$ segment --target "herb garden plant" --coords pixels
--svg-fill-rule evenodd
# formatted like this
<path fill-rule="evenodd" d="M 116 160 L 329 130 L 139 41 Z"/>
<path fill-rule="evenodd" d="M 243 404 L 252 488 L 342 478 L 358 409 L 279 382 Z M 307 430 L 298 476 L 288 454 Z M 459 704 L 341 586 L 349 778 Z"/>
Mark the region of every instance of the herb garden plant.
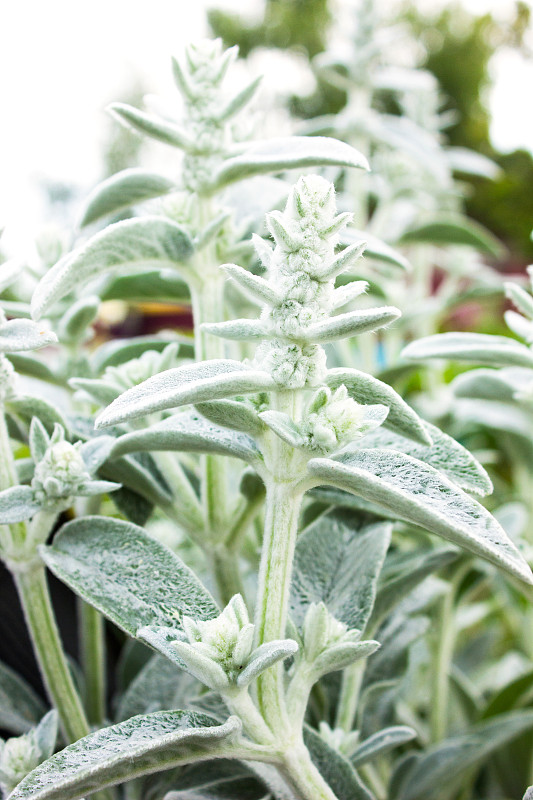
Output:
<path fill-rule="evenodd" d="M 319 136 L 242 140 L 235 122 L 256 94 L 258 80 L 229 96 L 223 81 L 237 53 L 208 40 L 188 48 L 173 70 L 185 111 L 181 124 L 117 103 L 112 111 L 123 123 L 183 153 L 179 179 L 131 168 L 105 181 L 88 200 L 81 227 L 109 222 L 44 271 L 29 300 L 12 289 L 21 273 L 14 261 L 3 265 L 0 277 L 7 315 L 0 322 L 0 541 L 2 558 L 14 578 L 53 711 L 43 717 L 29 687 L 6 667 L 1 674 L 7 705 L 1 723 L 16 735 L 0 746 L 0 784 L 13 800 L 97 796 L 135 798 L 329 800 L 414 799 L 444 792 L 450 763 L 430 750 L 413 712 L 398 713 L 398 683 L 406 670 L 411 645 L 427 632 L 430 610 L 448 589 L 436 570 L 459 586 L 475 557 L 500 570 L 518 593 L 533 583 L 533 574 L 519 549 L 479 500 L 493 490 L 487 472 L 466 448 L 421 418 L 388 383 L 352 365 L 348 340 L 367 341 L 360 353 L 400 318 L 402 308 L 370 305 L 359 271 L 406 265 L 403 257 L 374 234 L 368 246 L 352 225 L 349 191 L 337 196 L 331 175 L 352 188 L 369 164 L 351 144 Z M 195 339 L 168 332 L 93 346 L 90 331 L 102 298 L 146 295 L 156 300 L 191 301 Z M 46 566 L 78 595 L 80 612 L 82 679 L 75 681 L 62 648 L 47 587 Z M 113 706 L 107 704 L 103 616 L 123 632 L 130 677 Z M 532 728 L 533 711 L 509 717 L 486 736 L 495 747 Z M 16 372 L 49 382 L 61 402 L 21 391 Z M 437 684 L 445 692 L 447 661 L 437 646 Z M 476 765 L 464 753 L 456 776 Z M 436 721 L 431 746 L 447 731 Z M 42 360 L 32 351 L 50 346 Z"/>

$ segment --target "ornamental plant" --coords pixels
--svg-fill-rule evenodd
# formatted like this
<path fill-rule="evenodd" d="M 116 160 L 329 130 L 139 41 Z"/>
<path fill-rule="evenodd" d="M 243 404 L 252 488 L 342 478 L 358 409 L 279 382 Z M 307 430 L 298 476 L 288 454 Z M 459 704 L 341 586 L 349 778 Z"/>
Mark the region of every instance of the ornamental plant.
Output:
<path fill-rule="evenodd" d="M 255 95 L 257 80 L 229 97 L 223 84 L 236 50 L 223 51 L 218 41 L 190 46 L 173 71 L 185 107 L 182 124 L 122 105 L 112 107 L 120 120 L 182 154 L 180 173 L 168 178 L 140 169 L 128 170 L 102 183 L 88 200 L 81 227 L 113 221 L 79 243 L 42 274 L 31 296 L 31 318 L 1 320 L 0 553 L 16 584 L 48 695 L 58 714 L 62 748 L 52 756 L 55 714 L 44 717 L 38 701 L 21 679 L 5 668 L 1 682 L 18 701 L 2 713 L 14 734 L 0 753 L 0 781 L 10 799 L 65 800 L 95 795 L 184 798 L 277 798 L 281 800 L 413 800 L 439 793 L 450 762 L 436 758 L 415 712 L 400 711 L 410 647 L 426 633 L 432 608 L 444 596 L 443 581 L 430 578 L 438 569 L 453 580 L 469 557 L 503 573 L 519 593 L 533 583 L 530 567 L 501 525 L 478 500 L 493 489 L 487 472 L 463 445 L 420 417 L 389 384 L 343 360 L 346 340 L 376 338 L 402 315 L 395 306 L 368 307 L 366 281 L 355 278 L 361 259 L 389 261 L 395 252 L 373 236 L 369 247 L 352 226 L 352 211 L 342 208 L 323 167 L 365 171 L 367 159 L 351 145 L 319 136 L 253 141 L 240 136 L 233 121 Z M 148 294 L 153 299 L 192 303 L 194 339 L 167 333 L 92 346 L 90 328 L 102 299 Z M 80 608 L 83 680 L 77 685 L 69 671 L 48 593 L 45 566 L 76 593 Z M 114 705 L 106 704 L 103 616 L 114 623 L 123 638 L 122 683 Z M 533 727 L 532 712 L 497 721 L 486 738 L 495 747 Z M 63 408 L 21 391 L 16 371 L 53 385 Z M 5 308 L 29 315 L 30 298 L 14 288 Z M 478 763 L 467 746 L 453 780 Z M 43 363 L 24 353 L 45 345 L 55 348 Z M 289 178 L 286 170 L 321 170 Z M 4 273 L 14 281 L 20 272 L 10 266 Z"/>

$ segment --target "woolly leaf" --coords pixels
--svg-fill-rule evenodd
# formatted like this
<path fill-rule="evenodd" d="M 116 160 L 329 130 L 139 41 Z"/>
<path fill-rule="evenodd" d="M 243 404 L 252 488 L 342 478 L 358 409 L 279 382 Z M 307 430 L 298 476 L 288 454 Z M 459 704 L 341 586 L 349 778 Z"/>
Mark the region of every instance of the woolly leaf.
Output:
<path fill-rule="evenodd" d="M 411 740 L 417 736 L 416 731 L 409 727 L 404 725 L 386 728 L 369 737 L 357 747 L 350 760 L 354 767 L 358 767 L 384 754 L 406 742 Z"/>
<path fill-rule="evenodd" d="M 91 516 L 69 522 L 55 538 L 52 546 L 41 548 L 43 558 L 51 570 L 74 591 L 133 637 L 142 625 L 156 625 L 180 629 L 182 616 L 186 614 L 198 619 L 211 619 L 219 614 L 216 603 L 191 570 L 171 551 L 134 524 L 106 517 Z"/>
<path fill-rule="evenodd" d="M 491 366 L 507 366 L 533 367 L 533 354 L 528 347 L 510 338 L 486 334 L 470 333 L 446 333 L 434 335 L 417 340 L 408 345 L 402 352 L 403 357 L 413 360 L 422 360 L 430 358 L 440 358 L 486 365 Z"/>
<path fill-rule="evenodd" d="M 306 445 L 306 440 L 302 434 L 301 430 L 287 414 L 273 410 L 269 410 L 260 413 L 259 415 L 262 421 L 278 436 L 293 447 L 302 447 Z"/>
<path fill-rule="evenodd" d="M 184 280 L 174 271 L 167 269 L 144 271 L 137 274 L 110 276 L 103 287 L 99 289 L 101 300 L 112 300 L 116 299 L 142 303 L 153 301 L 168 304 L 180 305 L 190 301 L 190 291 Z"/>
<path fill-rule="evenodd" d="M 367 232 L 348 227 L 343 230 L 340 234 L 341 243 L 348 245 L 364 240 L 365 244 L 364 252 L 365 256 L 399 268 L 405 271 L 410 270 L 410 265 L 408 261 L 404 256 L 389 245 L 376 237 Z"/>
<path fill-rule="evenodd" d="M 151 714 L 138 716 L 110 727 L 101 729 L 79 740 L 40 765 L 23 780 L 11 795 L 12 800 L 74 800 L 91 794 L 95 791 L 149 774 L 169 769 L 193 761 L 209 759 L 221 755 L 231 755 L 233 741 L 240 731 L 240 721 L 234 716 L 222 725 L 209 716 L 189 711 L 161 711 Z"/>
<path fill-rule="evenodd" d="M 218 122 L 224 122 L 230 119 L 241 111 L 250 101 L 256 92 L 258 87 L 262 80 L 262 76 L 255 79 L 236 94 L 231 100 L 226 103 L 216 116 Z"/>
<path fill-rule="evenodd" d="M 92 280 L 111 271 L 153 267 L 177 269 L 192 255 L 193 245 L 188 233 L 181 226 L 162 217 L 148 216 L 119 222 L 109 226 L 95 235 L 73 253 L 62 259 L 46 273 L 38 285 L 32 298 L 32 316 L 38 320 L 52 305 L 75 289 L 79 289 Z"/>
<path fill-rule="evenodd" d="M 361 443 L 366 450 L 373 447 L 388 448 L 399 451 L 422 461 L 443 473 L 461 488 L 482 496 L 491 493 L 493 488 L 489 477 L 484 469 L 469 451 L 451 437 L 441 431 L 436 427 L 426 422 L 424 425 L 433 443 L 429 446 L 419 445 L 411 440 L 380 427 L 365 436 Z"/>
<path fill-rule="evenodd" d="M 83 339 L 87 334 L 87 328 L 95 320 L 100 304 L 100 298 L 94 294 L 93 296 L 83 297 L 73 304 L 63 316 L 58 327 L 58 331 L 59 337 L 62 342 L 76 343 Z"/>
<path fill-rule="evenodd" d="M 271 305 L 275 305 L 280 301 L 280 296 L 272 285 L 263 278 L 252 273 L 236 265 L 226 264 L 221 267 L 235 283 L 236 282 L 247 294 L 253 298 L 255 302 L 267 303 Z"/>
<path fill-rule="evenodd" d="M 297 643 L 293 640 L 288 639 L 284 640 L 274 640 L 267 642 L 260 646 L 253 652 L 250 660 L 237 679 L 237 685 L 243 687 L 247 685 L 265 670 L 277 662 L 295 654 L 298 648 Z"/>
<path fill-rule="evenodd" d="M 525 561 L 496 520 L 482 506 L 459 489 L 447 478 L 428 465 L 409 456 L 393 451 L 376 448 L 338 456 L 334 459 L 313 459 L 308 464 L 309 472 L 326 484 L 350 491 L 394 513 L 396 517 L 411 522 L 437 534 L 489 561 L 528 584 L 533 584 L 533 576 Z"/>
<path fill-rule="evenodd" d="M 96 418 L 96 427 L 101 427 L 141 416 L 158 411 L 207 400 L 221 399 L 241 394 L 258 392 L 273 387 L 273 381 L 266 372 L 254 370 L 238 361 L 220 359 L 171 369 L 163 372 L 126 391 Z"/>
<path fill-rule="evenodd" d="M 389 324 L 401 316 L 401 312 L 393 307 L 381 307 L 383 308 L 358 310 L 337 315 L 323 321 L 313 323 L 302 330 L 305 340 L 315 343 L 326 343 L 341 338 L 349 337 L 381 328 Z"/>
<path fill-rule="evenodd" d="M 439 219 L 422 224 L 407 231 L 401 236 L 400 243 L 423 242 L 439 245 L 458 245 L 469 246 L 496 258 L 501 257 L 504 251 L 502 245 L 496 237 L 480 224 L 463 216 L 456 219 Z"/>
<path fill-rule="evenodd" d="M 445 784 L 448 791 L 453 791 L 453 787 L 458 787 L 466 771 L 481 764 L 492 755 L 498 752 L 509 742 L 519 735 L 528 731 L 533 727 L 533 711 L 529 710 L 498 715 L 495 719 L 478 724 L 468 732 L 443 741 L 427 750 L 413 765 L 394 800 L 416 800 L 436 796 L 442 789 Z"/>
<path fill-rule="evenodd" d="M 215 453 L 243 459 L 252 462 L 261 457 L 253 439 L 245 434 L 229 430 L 210 423 L 199 414 L 192 411 L 186 411 L 172 416 L 148 428 L 133 432 L 120 437 L 113 448 L 111 457 L 138 451 L 177 451 Z"/>
<path fill-rule="evenodd" d="M 0 524 L 10 524 L 24 521 L 30 519 L 41 507 L 40 503 L 35 500 L 33 491 L 30 486 L 14 486 L 0 492 Z"/>
<path fill-rule="evenodd" d="M 80 223 L 82 227 L 90 224 L 106 216 L 114 214 L 140 202 L 163 195 L 170 191 L 174 186 L 173 182 L 168 179 L 150 171 L 138 168 L 130 168 L 115 174 L 98 185 L 88 197 Z"/>
<path fill-rule="evenodd" d="M 229 400 L 220 400 L 208 401 L 196 404 L 197 410 L 208 420 L 216 424 L 235 430 L 253 434 L 258 434 L 264 432 L 264 427 L 259 417 L 254 409 L 243 402 Z"/>
<path fill-rule="evenodd" d="M 492 179 L 496 179 L 501 173 L 500 167 L 495 162 L 483 155 L 468 148 L 458 147 L 448 147 L 445 151 L 446 159 L 448 163 L 453 171 Z"/>
<path fill-rule="evenodd" d="M 315 730 L 306 725 L 304 729 L 304 741 L 309 750 L 312 760 L 338 800 L 373 800 L 373 796 L 360 780 L 352 765 L 338 751 L 331 748 Z"/>
<path fill-rule="evenodd" d="M 533 320 L 533 296 L 516 284 L 511 282 L 504 282 L 505 294 L 513 303 L 520 312 Z"/>
<path fill-rule="evenodd" d="M 349 395 L 358 402 L 364 404 L 376 403 L 386 405 L 389 409 L 389 413 L 383 424 L 386 428 L 390 428 L 416 441 L 426 445 L 431 444 L 431 439 L 423 422 L 404 400 L 388 385 L 365 373 L 352 369 L 337 368 L 327 371 L 326 382 L 330 388 L 335 389 L 342 385 L 346 386 Z"/>
<path fill-rule="evenodd" d="M 25 351 L 39 349 L 53 343 L 57 342 L 57 338 L 54 332 L 45 329 L 41 326 L 30 320 L 24 319 L 15 319 L 5 322 L 0 327 L 0 353 L 8 353 Z"/>
<path fill-rule="evenodd" d="M 175 124 L 122 103 L 114 103 L 109 106 L 110 112 L 123 124 L 156 140 L 187 151 L 195 151 L 195 142 L 186 133 Z"/>
<path fill-rule="evenodd" d="M 203 330 L 209 334 L 232 340 L 244 340 L 242 341 L 263 339 L 267 334 L 267 330 L 264 324 L 261 320 L 247 319 L 240 319 L 230 320 L 218 323 L 205 323 L 201 326 Z"/>
<path fill-rule="evenodd" d="M 428 576 L 456 560 L 459 554 L 456 550 L 445 549 L 417 550 L 404 554 L 395 560 L 392 575 L 388 569 L 388 559 L 385 563 L 385 567 L 382 574 L 382 581 L 378 588 L 377 595 L 369 622 L 369 628 L 374 632 L 384 618 L 417 586 Z"/>
<path fill-rule="evenodd" d="M 329 647 L 314 660 L 313 665 L 313 670 L 318 674 L 324 675 L 328 673 L 341 670 L 354 663 L 375 653 L 380 648 L 380 643 L 376 641 L 370 640 L 361 642 L 340 642 Z"/>
<path fill-rule="evenodd" d="M 38 417 L 41 422 L 49 433 L 53 431 L 54 424 L 59 423 L 63 428 L 68 429 L 66 421 L 56 404 L 53 405 L 43 398 L 31 395 L 17 395 L 6 402 L 6 410 L 11 414 L 19 418 L 29 426 L 34 417 Z"/>
<path fill-rule="evenodd" d="M 297 625 L 301 628 L 309 604 L 323 602 L 330 613 L 349 628 L 363 631 L 371 614 L 376 594 L 377 583 L 390 540 L 391 528 L 390 523 L 357 524 L 353 515 L 336 512 L 321 517 L 299 536 L 296 547 L 290 601 L 291 615 Z"/>
<path fill-rule="evenodd" d="M 250 176 L 306 167 L 331 165 L 369 169 L 367 159 L 352 147 L 338 140 L 325 137 L 309 137 L 293 136 L 256 142 L 243 153 L 228 159 L 216 170 L 208 191 L 212 193 L 219 190 L 226 185 Z"/>
<path fill-rule="evenodd" d="M 43 717 L 46 711 L 46 706 L 26 681 L 6 665 L 0 662 L 0 726 L 11 733 L 18 735 L 25 733 Z"/>

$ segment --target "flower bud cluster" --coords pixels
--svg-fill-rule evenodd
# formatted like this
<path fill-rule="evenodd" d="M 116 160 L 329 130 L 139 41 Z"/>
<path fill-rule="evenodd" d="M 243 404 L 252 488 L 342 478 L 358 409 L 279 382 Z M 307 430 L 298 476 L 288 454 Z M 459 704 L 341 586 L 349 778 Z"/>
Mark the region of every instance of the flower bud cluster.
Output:
<path fill-rule="evenodd" d="M 0 787 L 4 796 L 7 797 L 26 775 L 34 769 L 42 761 L 42 756 L 35 738 L 35 731 L 20 736 L 11 738 L 4 742 L 0 739 Z"/>
<path fill-rule="evenodd" d="M 360 735 L 358 730 L 347 733 L 343 728 L 331 728 L 327 722 L 321 721 L 319 724 L 319 733 L 323 740 L 333 749 L 343 754 L 348 758 L 352 756 L 359 744 Z"/>
<path fill-rule="evenodd" d="M 381 405 L 362 405 L 349 397 L 345 386 L 341 385 L 333 394 L 329 388 L 323 388 L 318 391 L 309 405 L 308 413 L 303 424 L 303 433 L 311 449 L 327 453 L 331 453 L 341 448 L 346 444 L 360 438 L 383 423 L 388 413 L 388 408 Z"/>
<path fill-rule="evenodd" d="M 6 741 L 0 739 L 0 788 L 6 798 L 24 778 L 43 761 L 50 757 L 54 750 L 57 738 L 58 720 L 58 713 L 54 710 L 47 713 L 36 727 L 21 736 L 11 738 Z"/>
<path fill-rule="evenodd" d="M 179 343 L 171 343 L 165 347 L 163 351 L 147 350 L 139 357 L 128 361 L 118 366 L 110 366 L 105 369 L 102 378 L 109 386 L 117 389 L 122 392 L 148 379 L 154 375 L 178 365 L 178 359 Z"/>
<path fill-rule="evenodd" d="M 195 621 L 189 617 L 184 617 L 182 625 L 189 642 L 179 641 L 174 642 L 174 646 L 189 671 L 203 683 L 213 689 L 222 692 L 237 688 L 243 688 L 261 672 L 277 661 L 295 653 L 297 646 L 293 640 L 273 641 L 254 649 L 253 644 L 255 626 L 249 620 L 247 609 L 241 596 L 236 594 L 219 616 L 214 619 L 206 621 Z"/>
<path fill-rule="evenodd" d="M 323 602 L 310 604 L 305 617 L 303 629 L 303 644 L 306 661 L 313 662 L 326 650 L 341 644 L 349 642 L 359 642 L 361 633 L 358 629 L 349 631 L 346 625 L 335 618 L 327 609 Z"/>
<path fill-rule="evenodd" d="M 72 498 L 77 494 L 79 489 L 91 479 L 80 451 L 81 443 L 71 444 L 65 440 L 63 427 L 56 426 L 48 447 L 43 456 L 36 465 L 32 483 L 35 499 L 45 507 L 51 507 L 60 504 L 66 507 L 72 502 Z"/>
<path fill-rule="evenodd" d="M 284 212 L 273 212 L 267 215 L 267 224 L 276 244 L 275 248 L 267 262 L 268 278 L 279 294 L 279 303 L 264 311 L 264 317 L 270 323 L 273 333 L 291 338 L 297 338 L 301 328 L 328 317 L 332 310 L 333 285 L 337 272 L 330 269 L 335 261 L 335 247 L 338 242 L 338 232 L 351 218 L 350 214 L 336 215 L 335 190 L 333 184 L 318 175 L 303 176 L 291 191 Z"/>
<path fill-rule="evenodd" d="M 221 88 L 222 82 L 230 65 L 237 58 L 238 48 L 234 47 L 224 51 L 221 39 L 211 40 L 206 39 L 190 45 L 185 50 L 185 65 L 174 64 L 176 82 L 183 96 L 185 108 L 184 127 L 188 136 L 194 143 L 194 149 L 186 153 L 183 164 L 183 176 L 184 188 L 192 192 L 197 192 L 212 179 L 213 173 L 221 162 L 223 154 L 227 153 L 233 142 L 232 128 L 228 123 L 233 114 L 230 110 L 232 101 L 225 102 Z"/>

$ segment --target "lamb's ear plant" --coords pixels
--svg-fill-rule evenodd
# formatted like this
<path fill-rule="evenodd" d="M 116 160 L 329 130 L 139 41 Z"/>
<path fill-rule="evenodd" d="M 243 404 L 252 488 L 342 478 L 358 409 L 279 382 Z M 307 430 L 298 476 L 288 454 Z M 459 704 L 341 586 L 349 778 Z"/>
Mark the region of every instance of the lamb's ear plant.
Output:
<path fill-rule="evenodd" d="M 386 561 L 392 526 L 378 518 L 387 517 L 436 534 L 499 567 L 518 582 L 533 583 L 529 567 L 495 519 L 468 492 L 483 495 L 492 489 L 487 474 L 474 458 L 455 441 L 421 419 L 387 384 L 350 366 L 329 369 L 323 345 L 392 325 L 401 312 L 392 306 L 333 313 L 356 300 L 365 287 L 359 283 L 335 286 L 336 279 L 361 257 L 363 242 L 337 250 L 338 234 L 350 221 L 350 214 L 337 214 L 334 185 L 318 175 L 307 175 L 293 185 L 284 211 L 266 215 L 274 247 L 258 237 L 254 241 L 265 272 L 260 276 L 231 263 L 220 270 L 263 307 L 258 317 L 204 323 L 202 352 L 213 336 L 230 342 L 232 356 L 245 346 L 248 359 L 221 357 L 170 367 L 118 395 L 117 374 L 109 373 L 100 388 L 111 387 L 113 400 L 97 417 L 96 426 L 111 432 L 90 442 L 110 468 L 139 452 L 179 451 L 184 476 L 202 474 L 187 452 L 215 455 L 208 469 L 224 470 L 226 456 L 247 462 L 246 478 L 265 487 L 255 491 L 254 509 L 237 531 L 231 525 L 208 527 L 210 546 L 226 548 L 240 570 L 251 525 L 264 499 L 264 523 L 255 599 L 235 592 L 221 609 L 198 577 L 175 553 L 133 523 L 104 516 L 89 516 L 69 522 L 38 554 L 58 577 L 130 636 L 144 642 L 175 666 L 176 686 L 186 672 L 208 690 L 182 710 L 145 712 L 83 737 L 35 769 L 16 788 L 11 798 L 74 798 L 145 776 L 147 792 L 202 785 L 182 765 L 208 761 L 213 776 L 226 774 L 230 762 L 235 795 L 246 786 L 258 795 L 305 800 L 349 800 L 373 797 L 365 782 L 383 797 L 383 781 L 370 762 L 416 735 L 407 725 L 394 725 L 394 711 L 382 694 L 406 658 L 409 646 L 428 628 L 424 613 L 440 594 L 438 582 L 407 603 L 408 594 L 430 574 L 456 558 L 455 550 L 414 549 L 400 564 Z M 148 664 L 129 706 L 138 706 L 143 683 L 167 674 L 158 661 Z M 32 451 L 43 460 L 52 442 L 35 422 L 31 434 Z M 214 500 L 197 494 L 198 483 L 189 479 L 195 508 Z M 46 481 L 31 488 L 35 502 L 47 502 Z M 77 472 L 77 485 L 63 488 L 69 496 L 92 483 Z M 56 287 L 70 285 L 62 266 L 51 280 Z M 91 391 L 91 382 L 76 381 L 77 390 Z M 332 507 L 348 505 L 354 499 L 351 512 L 335 512 Z M 297 540 L 303 510 L 309 519 Z M 168 771 L 170 784 L 154 776 Z M 342 673 L 340 686 L 330 675 Z M 57 498 L 58 482 L 49 485 Z"/>

